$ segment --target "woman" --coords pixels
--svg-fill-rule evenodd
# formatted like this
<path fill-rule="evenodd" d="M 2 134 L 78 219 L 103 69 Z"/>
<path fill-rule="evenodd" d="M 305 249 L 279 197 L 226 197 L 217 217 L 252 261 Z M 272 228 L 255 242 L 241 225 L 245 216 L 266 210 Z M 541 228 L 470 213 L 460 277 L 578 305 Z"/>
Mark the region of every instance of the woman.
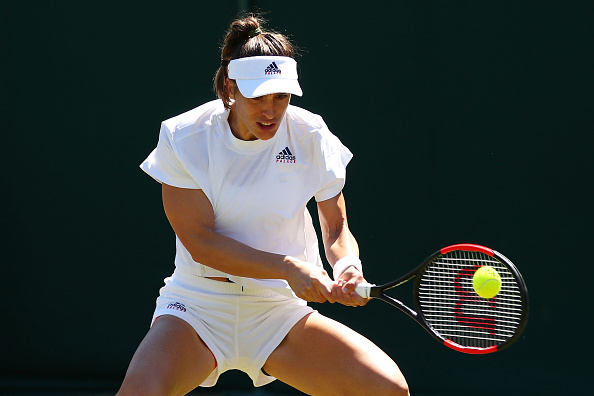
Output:
<path fill-rule="evenodd" d="M 215 78 L 215 87 L 219 99 L 163 122 L 157 147 L 142 165 L 142 169 L 161 183 L 164 208 L 169 221 L 176 234 L 176 269 L 161 290 L 151 328 L 135 353 L 118 395 L 182 395 L 199 386 L 214 386 L 220 374 L 232 368 L 246 372 L 258 387 L 278 379 L 306 393 L 315 395 L 348 394 L 408 395 L 406 381 L 395 363 L 375 345 L 354 331 L 314 311 L 306 302 L 337 302 L 351 307 L 367 303 L 354 292 L 355 286 L 364 281 L 356 241 L 348 227 L 344 198 L 341 192 L 344 185 L 346 166 L 353 154 L 328 130 L 321 117 L 289 104 L 291 94 L 301 95 L 293 49 L 284 35 L 262 31 L 260 18 L 250 17 L 231 23 L 222 52 L 222 62 Z M 312 197 L 316 198 L 326 256 L 333 269 L 333 281 L 322 267 L 317 239 L 306 204 Z"/>

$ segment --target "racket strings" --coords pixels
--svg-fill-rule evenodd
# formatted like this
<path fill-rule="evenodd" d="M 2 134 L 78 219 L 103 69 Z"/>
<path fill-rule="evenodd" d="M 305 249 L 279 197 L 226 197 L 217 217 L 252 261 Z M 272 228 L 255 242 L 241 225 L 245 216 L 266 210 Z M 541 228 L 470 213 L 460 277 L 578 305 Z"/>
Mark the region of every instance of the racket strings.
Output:
<path fill-rule="evenodd" d="M 514 335 L 521 322 L 523 312 L 522 305 L 522 295 L 515 277 L 508 267 L 495 258 L 480 252 L 457 250 L 438 257 L 426 269 L 419 281 L 418 298 L 420 311 L 429 325 L 444 338 L 452 341 L 464 347 L 486 348 L 502 344 Z M 493 299 L 485 299 L 477 295 L 473 288 L 472 279 L 476 270 L 486 264 L 496 269 L 502 280 L 501 291 Z"/>

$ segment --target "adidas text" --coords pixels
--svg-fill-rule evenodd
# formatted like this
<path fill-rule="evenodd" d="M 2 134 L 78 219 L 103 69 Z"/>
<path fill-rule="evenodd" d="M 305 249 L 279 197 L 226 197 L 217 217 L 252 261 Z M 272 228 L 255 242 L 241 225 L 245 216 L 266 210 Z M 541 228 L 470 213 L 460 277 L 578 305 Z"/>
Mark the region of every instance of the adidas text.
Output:
<path fill-rule="evenodd" d="M 174 309 L 180 311 L 186 312 L 186 308 L 185 308 L 184 304 L 177 302 L 173 303 L 170 303 L 167 307 L 167 309 Z"/>
<path fill-rule="evenodd" d="M 277 154 L 276 158 L 276 162 L 285 163 L 296 163 L 296 155 L 295 157 L 287 146 L 286 148 Z"/>
<path fill-rule="evenodd" d="M 280 75 L 281 73 L 281 69 L 279 68 L 278 67 L 275 62 L 272 62 L 265 70 L 265 75 Z"/>

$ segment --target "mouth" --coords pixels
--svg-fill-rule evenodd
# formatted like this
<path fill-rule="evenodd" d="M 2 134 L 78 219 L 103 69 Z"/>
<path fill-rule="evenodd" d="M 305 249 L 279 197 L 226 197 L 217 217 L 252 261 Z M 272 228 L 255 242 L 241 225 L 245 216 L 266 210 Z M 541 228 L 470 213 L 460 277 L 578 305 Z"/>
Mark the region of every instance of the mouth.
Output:
<path fill-rule="evenodd" d="M 276 124 L 277 123 L 269 122 L 271 123 L 265 122 L 257 122 L 258 127 L 262 130 L 265 131 L 269 131 L 275 128 Z"/>

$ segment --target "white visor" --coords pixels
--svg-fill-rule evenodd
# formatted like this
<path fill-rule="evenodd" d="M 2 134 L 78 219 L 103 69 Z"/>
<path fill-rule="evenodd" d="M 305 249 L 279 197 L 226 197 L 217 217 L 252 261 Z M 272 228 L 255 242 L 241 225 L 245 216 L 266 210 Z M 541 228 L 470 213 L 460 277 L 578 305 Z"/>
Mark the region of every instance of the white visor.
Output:
<path fill-rule="evenodd" d="M 253 98 L 270 94 L 281 93 L 287 93 L 302 96 L 302 91 L 298 82 L 297 65 L 296 61 L 290 57 L 278 56 L 256 56 L 241 58 L 230 61 L 228 68 L 228 74 L 229 78 L 235 80 L 242 95 L 247 98 Z"/>

